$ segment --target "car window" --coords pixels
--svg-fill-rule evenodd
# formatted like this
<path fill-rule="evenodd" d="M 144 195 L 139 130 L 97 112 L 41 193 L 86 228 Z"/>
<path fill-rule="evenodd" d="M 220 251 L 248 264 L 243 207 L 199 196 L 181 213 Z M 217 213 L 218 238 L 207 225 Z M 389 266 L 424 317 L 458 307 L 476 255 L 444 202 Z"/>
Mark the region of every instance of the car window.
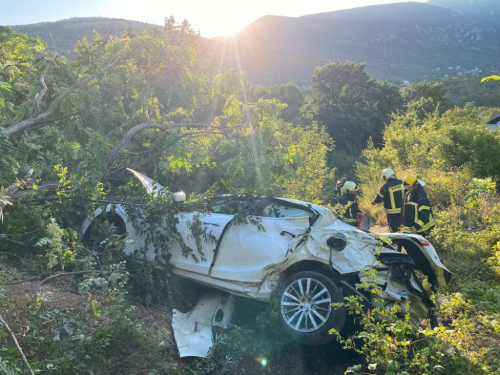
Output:
<path fill-rule="evenodd" d="M 313 213 L 300 208 L 287 206 L 286 205 L 270 202 L 261 209 L 260 212 L 256 213 L 258 216 L 278 218 L 308 217 L 312 219 L 316 217 Z"/>

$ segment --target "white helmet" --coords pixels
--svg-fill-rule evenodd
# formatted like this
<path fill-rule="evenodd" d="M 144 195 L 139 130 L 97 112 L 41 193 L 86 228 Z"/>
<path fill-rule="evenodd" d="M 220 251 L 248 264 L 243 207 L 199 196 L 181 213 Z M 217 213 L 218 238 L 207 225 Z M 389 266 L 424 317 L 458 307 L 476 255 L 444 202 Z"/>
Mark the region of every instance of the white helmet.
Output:
<path fill-rule="evenodd" d="M 346 193 L 355 192 L 357 189 L 357 187 L 355 183 L 351 181 L 347 181 L 344 185 L 343 188 L 343 192 Z"/>
<path fill-rule="evenodd" d="M 381 176 L 382 179 L 385 180 L 389 179 L 391 176 L 395 175 L 395 172 L 391 169 L 387 168 L 382 171 Z"/>

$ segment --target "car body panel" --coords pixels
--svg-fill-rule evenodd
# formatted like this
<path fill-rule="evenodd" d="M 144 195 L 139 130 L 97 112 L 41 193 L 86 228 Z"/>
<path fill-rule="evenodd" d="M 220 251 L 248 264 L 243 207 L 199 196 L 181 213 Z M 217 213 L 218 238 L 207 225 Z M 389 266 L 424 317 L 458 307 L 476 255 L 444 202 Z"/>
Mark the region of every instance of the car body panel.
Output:
<path fill-rule="evenodd" d="M 217 214 L 205 215 L 197 212 L 191 213 L 182 213 L 177 216 L 179 221 L 176 226 L 177 230 L 185 245 L 191 249 L 192 253 L 186 257 L 183 253 L 181 245 L 178 241 L 174 241 L 169 251 L 171 255 L 170 261 L 173 266 L 177 268 L 201 274 L 208 275 L 214 259 L 215 249 L 225 227 L 232 220 L 233 216 L 229 215 Z M 205 230 L 206 236 L 200 235 L 198 239 L 191 232 L 190 227 L 196 220 L 201 227 L 201 231 Z"/>
<path fill-rule="evenodd" d="M 229 227 L 222 238 L 211 274 L 213 278 L 236 280 L 243 282 L 261 282 L 265 278 L 266 268 L 284 261 L 294 239 L 305 232 L 309 227 L 309 217 L 293 217 L 281 218 L 261 217 L 260 224 L 266 231 L 261 230 L 259 226 L 249 223 L 234 224 Z"/>

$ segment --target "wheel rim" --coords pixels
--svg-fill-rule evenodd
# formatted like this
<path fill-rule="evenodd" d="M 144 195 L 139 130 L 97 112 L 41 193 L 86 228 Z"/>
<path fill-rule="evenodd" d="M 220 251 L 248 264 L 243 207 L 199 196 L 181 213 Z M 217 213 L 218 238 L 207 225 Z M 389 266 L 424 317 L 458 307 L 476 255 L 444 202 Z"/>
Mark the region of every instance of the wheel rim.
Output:
<path fill-rule="evenodd" d="M 287 325 L 296 331 L 301 332 L 312 332 L 317 330 L 323 326 L 327 321 L 331 312 L 331 297 L 330 293 L 323 283 L 313 278 L 302 278 L 292 282 L 285 290 L 281 299 L 281 313 Z"/>

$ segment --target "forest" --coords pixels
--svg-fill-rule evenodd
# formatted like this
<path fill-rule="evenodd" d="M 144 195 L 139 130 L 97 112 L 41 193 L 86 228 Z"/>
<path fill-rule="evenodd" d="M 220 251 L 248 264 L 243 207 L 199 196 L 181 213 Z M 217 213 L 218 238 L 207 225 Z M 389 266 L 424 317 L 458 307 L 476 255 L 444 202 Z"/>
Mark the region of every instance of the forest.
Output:
<path fill-rule="evenodd" d="M 489 130 L 485 122 L 500 113 L 496 82 L 415 83 L 402 91 L 390 82 L 372 79 L 361 63 L 333 61 L 311 72 L 311 95 L 306 95 L 293 83 L 268 87 L 253 87 L 242 72 L 197 49 L 198 36 L 187 23 L 167 18 L 163 29 L 156 28 L 138 33 L 129 28 L 123 37 L 96 36 L 78 41 L 70 58 L 56 54 L 57 46 L 47 47 L 44 42 L 0 25 L 0 372 L 6 374 L 207 374 L 238 373 L 310 374 L 500 374 L 500 203 L 497 186 L 500 163 L 500 130 Z M 207 197 L 223 195 L 288 197 L 330 207 L 336 207 L 335 183 L 344 176 L 358 184 L 360 206 L 380 228 L 387 225 L 383 208 L 369 204 L 382 184 L 380 172 L 390 167 L 401 177 L 412 172 L 425 182 L 438 225 L 429 238 L 453 276 L 450 286 L 433 293 L 440 327 L 433 329 L 426 322 L 416 334 L 409 327 L 408 319 L 390 311 L 381 321 L 365 311 L 357 311 L 362 325 L 355 339 L 342 337 L 327 346 L 306 348 L 285 340 L 271 305 L 237 307 L 233 325 L 220 332 L 208 358 L 179 359 L 173 342 L 168 313 L 174 308 L 188 310 L 197 300 L 197 287 L 172 275 L 169 263 L 169 243 L 156 223 L 175 214 L 170 195 L 150 196 L 129 175 L 127 167 L 142 172 L 173 192 L 183 190 L 188 196 L 187 204 L 197 208 L 206 205 Z M 148 217 L 147 239 L 158 251 L 154 265 L 129 260 L 122 251 L 128 239 L 111 226 L 101 241 L 84 245 L 78 232 L 84 220 L 107 205 L 125 204 L 132 219 L 141 213 Z M 172 226 L 167 237 L 176 236 Z"/>

